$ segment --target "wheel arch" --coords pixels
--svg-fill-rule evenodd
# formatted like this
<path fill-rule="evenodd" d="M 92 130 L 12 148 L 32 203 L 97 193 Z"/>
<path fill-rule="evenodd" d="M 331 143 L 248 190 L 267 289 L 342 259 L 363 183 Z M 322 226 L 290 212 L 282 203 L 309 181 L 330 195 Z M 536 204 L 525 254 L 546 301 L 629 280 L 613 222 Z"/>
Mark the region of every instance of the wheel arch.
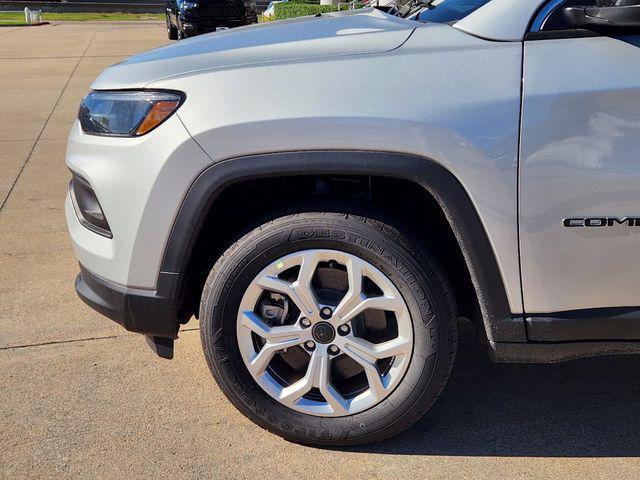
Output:
<path fill-rule="evenodd" d="M 452 172 L 433 160 L 413 155 L 386 152 L 329 150 L 331 151 L 305 151 L 259 154 L 223 160 L 209 167 L 198 176 L 188 191 L 175 219 L 165 250 L 161 266 L 161 276 L 185 275 L 198 237 L 202 229 L 208 213 L 222 193 L 233 185 L 247 181 L 277 177 L 308 175 L 362 175 L 400 179 L 414 183 L 431 195 L 441 210 L 454 235 L 466 264 L 477 301 L 486 335 L 490 342 L 519 342 L 525 339 L 523 320 L 512 317 L 505 288 L 491 244 L 478 214 L 467 192 Z M 178 291 L 176 302 L 182 297 Z"/>

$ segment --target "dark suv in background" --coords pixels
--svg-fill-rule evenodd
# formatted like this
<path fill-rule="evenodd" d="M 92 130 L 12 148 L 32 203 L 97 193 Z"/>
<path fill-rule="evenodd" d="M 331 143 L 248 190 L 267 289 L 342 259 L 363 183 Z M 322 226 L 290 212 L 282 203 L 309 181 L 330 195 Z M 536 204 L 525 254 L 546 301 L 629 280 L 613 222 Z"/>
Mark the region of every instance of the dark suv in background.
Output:
<path fill-rule="evenodd" d="M 257 18 L 255 2 L 250 0 L 166 0 L 166 13 L 167 31 L 169 39 L 180 39 L 214 31 L 219 27 L 232 27 L 257 23 Z"/>

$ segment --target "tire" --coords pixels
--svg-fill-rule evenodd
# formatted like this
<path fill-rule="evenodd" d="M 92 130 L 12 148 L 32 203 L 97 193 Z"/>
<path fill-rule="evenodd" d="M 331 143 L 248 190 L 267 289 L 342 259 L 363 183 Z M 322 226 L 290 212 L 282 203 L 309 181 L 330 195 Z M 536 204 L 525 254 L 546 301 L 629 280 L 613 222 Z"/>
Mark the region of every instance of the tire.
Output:
<path fill-rule="evenodd" d="M 212 268 L 203 290 L 200 309 L 201 340 L 208 365 L 216 382 L 227 397 L 241 412 L 256 424 L 293 442 L 319 446 L 348 446 L 374 443 L 398 434 L 422 417 L 440 394 L 449 376 L 454 361 L 457 342 L 457 318 L 453 294 L 445 274 L 437 261 L 424 246 L 415 242 L 392 225 L 378 220 L 339 212 L 309 212 L 275 218 L 242 237 L 225 252 Z M 243 356 L 246 345 L 239 307 L 254 287 L 254 279 L 266 268 L 277 268 L 290 257 L 329 251 L 361 263 L 372 272 L 376 271 L 390 282 L 389 288 L 397 288 L 403 307 L 397 307 L 401 313 L 406 306 L 413 336 L 410 355 L 391 357 L 390 362 L 399 361 L 406 369 L 394 388 L 383 392 L 384 400 L 363 410 L 334 415 L 316 415 L 297 409 L 308 409 L 307 404 L 329 406 L 322 403 L 326 390 L 322 390 L 318 401 L 299 398 L 293 408 L 278 401 L 259 384 L 260 378 L 252 375 Z M 371 397 L 374 390 L 366 375 L 369 391 L 349 403 L 357 405 L 356 399 Z M 401 314 L 395 321 L 399 332 L 400 320 L 407 317 Z M 312 331 L 315 339 L 319 331 L 314 324 Z M 333 376 L 333 366 L 323 371 Z M 315 352 L 308 352 L 310 366 Z M 316 342 L 319 353 L 321 347 L 331 348 Z M 393 380 L 392 368 L 387 375 Z M 301 328 L 297 323 L 289 328 Z M 288 354 L 286 349 L 277 354 Z M 357 320 L 350 325 L 355 329 Z M 351 388 L 347 380 L 345 389 Z"/>
<path fill-rule="evenodd" d="M 178 39 L 178 35 L 177 30 L 172 24 L 170 20 L 169 15 L 166 16 L 167 31 L 168 39 L 171 40 L 176 40 Z"/>

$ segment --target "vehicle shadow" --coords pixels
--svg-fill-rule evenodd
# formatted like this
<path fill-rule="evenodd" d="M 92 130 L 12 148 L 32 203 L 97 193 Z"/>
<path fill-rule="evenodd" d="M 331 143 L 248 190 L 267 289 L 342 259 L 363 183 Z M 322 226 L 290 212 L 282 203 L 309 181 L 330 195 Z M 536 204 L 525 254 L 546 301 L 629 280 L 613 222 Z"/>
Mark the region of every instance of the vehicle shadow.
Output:
<path fill-rule="evenodd" d="M 376 445 L 359 447 L 355 450 L 378 454 L 478 456 L 595 457 L 624 457 L 640 455 L 640 356 L 602 357 L 549 365 L 497 364 L 491 361 L 485 348 L 476 339 L 473 331 L 468 324 L 461 324 L 460 340 L 456 364 L 449 382 L 440 398 L 424 418 L 400 436 Z"/>

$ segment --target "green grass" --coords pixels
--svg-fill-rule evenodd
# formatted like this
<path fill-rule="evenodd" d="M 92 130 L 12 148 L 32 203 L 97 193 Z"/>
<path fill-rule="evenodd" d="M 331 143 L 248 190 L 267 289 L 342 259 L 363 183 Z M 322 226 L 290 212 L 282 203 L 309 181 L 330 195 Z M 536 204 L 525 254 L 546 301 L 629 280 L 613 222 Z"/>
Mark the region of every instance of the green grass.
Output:
<path fill-rule="evenodd" d="M 142 14 L 120 13 L 55 13 L 43 12 L 43 21 L 147 21 L 145 20 L 161 21 L 165 19 L 165 14 Z M 24 14 L 20 12 L 0 12 L 0 24 L 16 24 L 14 25 L 24 24 Z"/>
<path fill-rule="evenodd" d="M 280 3 L 275 5 L 274 12 L 274 20 L 279 20 L 303 16 L 314 15 L 321 13 L 333 12 L 338 10 L 337 6 L 329 5 L 309 4 L 305 4 L 290 2 Z"/>
<path fill-rule="evenodd" d="M 279 20 L 303 16 L 314 15 L 338 11 L 338 7 L 335 5 L 320 5 L 320 0 L 291 0 L 287 2 L 276 4 L 274 10 L 274 15 L 273 20 Z M 349 8 L 343 5 L 341 10 L 346 10 Z M 357 8 L 362 8 L 364 4 L 358 4 Z"/>

